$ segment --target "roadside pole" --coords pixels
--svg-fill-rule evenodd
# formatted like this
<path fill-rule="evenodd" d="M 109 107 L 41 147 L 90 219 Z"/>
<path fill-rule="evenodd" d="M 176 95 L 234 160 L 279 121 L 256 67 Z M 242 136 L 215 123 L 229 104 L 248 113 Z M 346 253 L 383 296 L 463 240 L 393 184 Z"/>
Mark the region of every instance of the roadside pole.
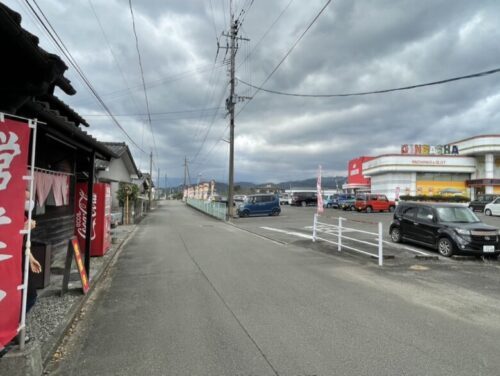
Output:
<path fill-rule="evenodd" d="M 379 222 L 378 225 L 378 234 L 379 232 L 378 241 L 378 264 L 379 266 L 383 266 L 383 227 L 382 222 Z"/>

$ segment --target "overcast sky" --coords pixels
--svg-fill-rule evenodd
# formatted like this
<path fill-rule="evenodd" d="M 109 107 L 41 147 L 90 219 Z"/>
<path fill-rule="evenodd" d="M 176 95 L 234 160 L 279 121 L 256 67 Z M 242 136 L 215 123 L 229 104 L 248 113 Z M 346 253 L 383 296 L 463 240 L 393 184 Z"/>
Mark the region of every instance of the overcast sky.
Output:
<path fill-rule="evenodd" d="M 184 157 L 188 159 L 191 179 L 228 181 L 228 119 L 224 108 L 229 86 L 225 50 L 217 50 L 217 37 L 224 46 L 227 40 L 220 35 L 229 28 L 229 0 L 132 0 L 152 120 L 152 131 L 147 122 L 145 101 L 129 6 L 127 0 L 37 0 L 38 4 L 95 88 L 130 136 L 147 153 L 153 150 L 156 169 L 160 168 L 161 176 L 182 177 Z M 260 92 L 251 100 L 237 104 L 235 135 L 235 181 L 273 182 L 314 177 L 320 163 L 326 176 L 346 175 L 348 160 L 363 155 L 399 152 L 401 143 L 443 144 L 479 134 L 500 133 L 500 74 L 408 91 L 358 97 L 334 98 L 289 97 Z M 489 70 L 500 67 L 500 2 L 460 0 L 375 0 L 371 1 L 333 0 L 264 87 L 278 91 L 309 94 L 330 94 L 376 90 L 422 83 Z M 239 42 L 236 76 L 259 87 L 269 75 L 325 4 L 327 0 L 234 0 L 235 13 L 244 22 L 239 34 L 251 40 Z M 141 170 L 149 169 L 148 157 L 132 144 L 104 112 L 71 67 L 66 74 L 78 91 L 72 98 L 59 91 L 57 95 L 77 110 L 92 126 L 87 130 L 101 141 L 127 141 Z M 40 37 L 40 45 L 48 51 L 62 55 L 36 22 L 23 1 L 7 0 L 5 4 L 23 15 L 22 26 Z M 239 82 L 236 91 L 240 96 L 251 96 L 256 91 Z"/>

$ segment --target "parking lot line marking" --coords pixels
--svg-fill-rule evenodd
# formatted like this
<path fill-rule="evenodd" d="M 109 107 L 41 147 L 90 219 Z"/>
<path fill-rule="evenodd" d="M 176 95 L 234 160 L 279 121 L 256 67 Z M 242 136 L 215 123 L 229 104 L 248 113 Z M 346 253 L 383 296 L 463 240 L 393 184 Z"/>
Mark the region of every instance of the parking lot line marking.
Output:
<path fill-rule="evenodd" d="M 430 254 L 422 251 L 418 250 L 405 246 L 399 246 L 392 242 L 391 242 L 384 240 L 383 241 L 383 242 L 397 249 L 405 249 L 413 252 L 418 253 L 425 256 L 431 256 Z M 379 239 L 374 239 L 377 240 Z"/>
<path fill-rule="evenodd" d="M 304 238 L 311 239 L 312 241 L 312 235 L 307 235 L 302 233 L 289 231 L 284 230 L 275 228 L 267 227 L 263 226 L 265 227 L 260 227 L 260 228 L 271 231 L 283 233 L 288 235 L 292 235 Z"/>

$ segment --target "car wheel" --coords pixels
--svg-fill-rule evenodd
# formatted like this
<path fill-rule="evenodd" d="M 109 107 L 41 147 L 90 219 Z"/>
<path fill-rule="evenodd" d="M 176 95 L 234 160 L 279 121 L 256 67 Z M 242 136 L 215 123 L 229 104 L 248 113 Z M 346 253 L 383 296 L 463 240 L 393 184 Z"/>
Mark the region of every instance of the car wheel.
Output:
<path fill-rule="evenodd" d="M 492 215 L 492 213 L 490 209 L 486 209 L 485 211 L 485 215 L 490 216 Z"/>
<path fill-rule="evenodd" d="M 369 207 L 366 207 L 366 213 L 372 213 L 373 211 L 372 207 L 371 206 L 367 206 Z"/>
<path fill-rule="evenodd" d="M 352 211 L 356 211 L 356 207 L 355 206 L 351 206 L 350 209 Z"/>
<path fill-rule="evenodd" d="M 243 210 L 245 211 L 240 212 L 239 216 L 243 218 L 244 217 L 248 217 L 249 215 L 249 211 L 247 210 Z"/>
<path fill-rule="evenodd" d="M 273 209 L 272 214 L 272 216 L 279 216 L 280 212 L 280 210 L 276 208 L 277 209 Z"/>
<path fill-rule="evenodd" d="M 438 251 L 442 256 L 446 257 L 450 257 L 453 255 L 454 247 L 453 243 L 447 238 L 444 237 L 439 239 L 438 244 Z"/>
<path fill-rule="evenodd" d="M 306 201 L 302 201 L 301 204 L 302 207 L 306 207 L 307 205 Z"/>
<path fill-rule="evenodd" d="M 391 230 L 390 234 L 391 240 L 395 243 L 400 243 L 402 240 L 400 229 L 397 227 L 393 227 Z"/>
<path fill-rule="evenodd" d="M 390 213 L 394 212 L 395 208 L 394 206 L 390 206 L 389 208 L 389 212 L 392 212 Z"/>

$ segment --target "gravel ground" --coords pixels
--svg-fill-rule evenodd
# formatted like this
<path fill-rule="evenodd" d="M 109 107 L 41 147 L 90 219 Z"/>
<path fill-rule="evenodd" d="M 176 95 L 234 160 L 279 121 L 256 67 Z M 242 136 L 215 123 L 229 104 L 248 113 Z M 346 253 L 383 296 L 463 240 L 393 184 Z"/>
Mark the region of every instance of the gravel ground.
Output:
<path fill-rule="evenodd" d="M 67 316 L 70 312 L 73 306 L 79 302 L 83 296 L 78 273 L 74 261 L 68 291 L 64 296 L 60 294 L 63 276 L 59 274 L 52 274 L 49 286 L 42 290 L 38 290 L 38 298 L 35 305 L 27 316 L 27 335 L 31 338 L 35 338 L 40 344 L 43 350 L 45 344 L 52 339 L 58 333 L 60 325 L 65 325 L 67 321 Z M 133 224 L 128 226 L 120 226 L 112 230 L 113 237 L 119 239 L 116 243 L 111 245 L 110 250 L 102 257 L 95 257 L 91 258 L 90 267 L 91 273 L 90 277 L 91 281 L 95 276 L 115 253 L 122 242 L 135 227 Z M 52 264 L 52 268 L 62 268 L 62 265 L 56 265 Z"/>

